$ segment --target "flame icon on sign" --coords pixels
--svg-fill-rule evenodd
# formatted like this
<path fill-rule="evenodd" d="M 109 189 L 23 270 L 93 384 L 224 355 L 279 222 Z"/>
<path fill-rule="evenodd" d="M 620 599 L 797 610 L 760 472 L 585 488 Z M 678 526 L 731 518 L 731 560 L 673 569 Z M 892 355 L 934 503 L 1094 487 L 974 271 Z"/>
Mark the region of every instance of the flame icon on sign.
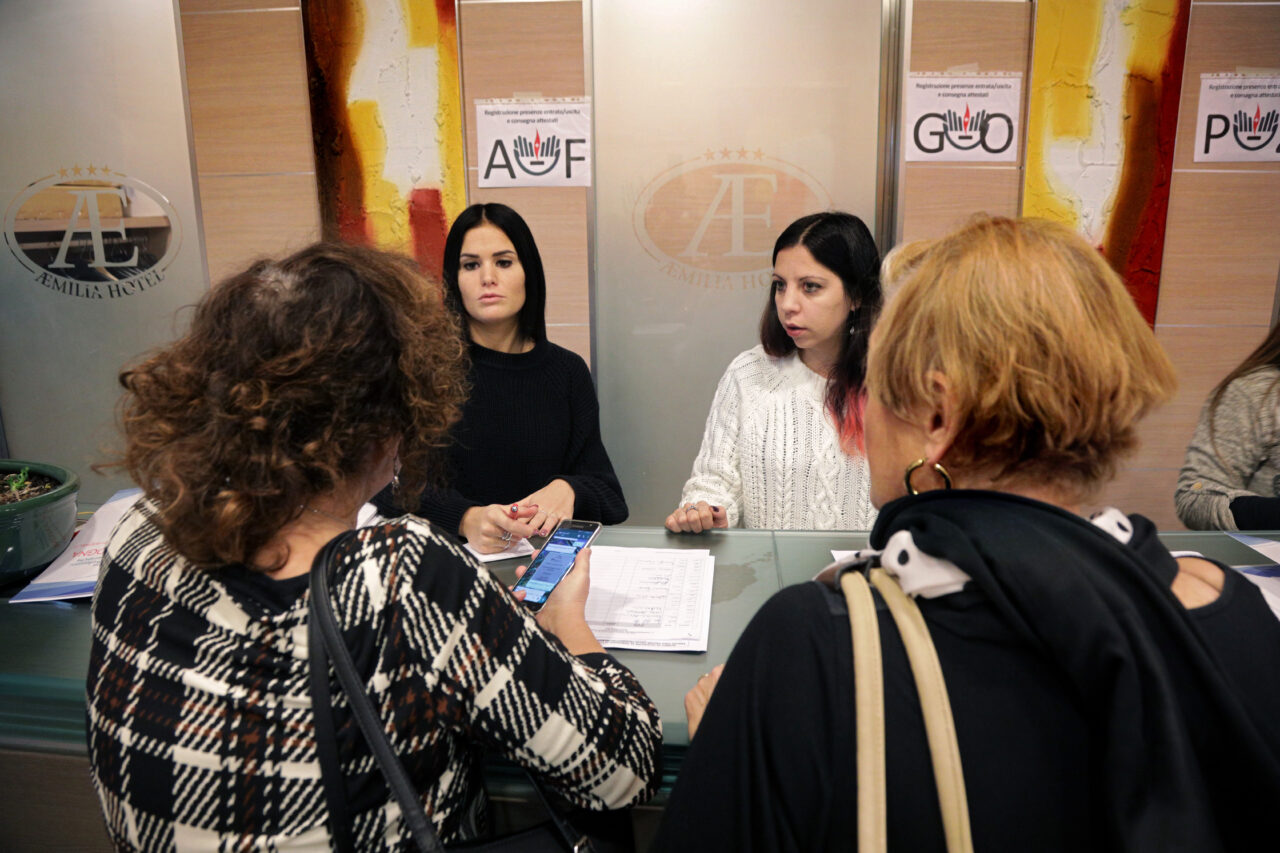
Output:
<path fill-rule="evenodd" d="M 1237 143 L 1247 151 L 1257 151 L 1271 143 L 1280 125 L 1280 112 L 1273 109 L 1263 115 L 1259 104 L 1255 109 L 1254 115 L 1250 116 L 1243 110 L 1237 111 L 1233 118 L 1232 131 Z"/>
<path fill-rule="evenodd" d="M 554 169 L 558 162 L 560 154 L 560 140 L 553 134 L 544 140 L 540 135 L 540 131 L 535 130 L 535 136 L 532 141 L 524 137 L 515 137 L 512 147 L 517 164 L 529 175 L 538 176 L 545 175 Z"/>

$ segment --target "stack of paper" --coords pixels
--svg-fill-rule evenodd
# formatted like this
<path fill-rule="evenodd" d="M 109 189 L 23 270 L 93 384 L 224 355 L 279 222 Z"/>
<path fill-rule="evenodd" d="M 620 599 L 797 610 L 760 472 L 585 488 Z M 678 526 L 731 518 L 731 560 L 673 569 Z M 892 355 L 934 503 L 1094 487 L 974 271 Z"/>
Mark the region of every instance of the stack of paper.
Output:
<path fill-rule="evenodd" d="M 1280 618 L 1280 565 L 1236 566 L 1248 579 L 1261 588 L 1264 598 L 1278 618 Z M 1247 534 L 1231 532 L 1230 536 L 1251 548 L 1274 563 L 1280 563 L 1280 542 Z"/>
<path fill-rule="evenodd" d="M 591 550 L 591 590 L 586 606 L 586 619 L 601 644 L 610 648 L 670 651 L 707 651 L 714 568 L 714 559 L 706 548 L 692 550 L 593 546 Z"/>
<path fill-rule="evenodd" d="M 120 490 L 111 496 L 74 535 L 67 548 L 39 575 L 24 589 L 10 599 L 10 603 L 20 603 L 79 598 L 92 596 L 98 576 L 99 566 L 107 541 L 116 524 L 137 500 L 141 493 L 139 488 Z"/>

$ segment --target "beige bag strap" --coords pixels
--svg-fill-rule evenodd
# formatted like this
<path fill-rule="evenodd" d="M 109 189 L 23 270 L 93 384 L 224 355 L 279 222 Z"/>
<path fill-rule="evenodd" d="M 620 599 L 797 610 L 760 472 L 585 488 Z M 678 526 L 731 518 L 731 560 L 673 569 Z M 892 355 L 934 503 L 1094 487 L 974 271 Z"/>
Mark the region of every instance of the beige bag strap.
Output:
<path fill-rule="evenodd" d="M 841 587 L 846 598 L 851 626 L 855 687 L 858 853 L 884 853 L 887 849 L 887 795 L 885 753 L 883 674 L 880 646 L 879 628 L 871 592 L 865 577 L 859 571 L 847 571 L 841 577 Z"/>
<path fill-rule="evenodd" d="M 919 694 L 938 793 L 948 853 L 972 853 L 973 847 L 965 786 L 955 726 L 944 679 L 935 647 L 917 603 L 903 592 L 897 581 L 882 569 L 872 569 L 869 576 L 888 606 L 904 643 Z M 860 678 L 862 673 L 855 670 L 855 677 Z"/>

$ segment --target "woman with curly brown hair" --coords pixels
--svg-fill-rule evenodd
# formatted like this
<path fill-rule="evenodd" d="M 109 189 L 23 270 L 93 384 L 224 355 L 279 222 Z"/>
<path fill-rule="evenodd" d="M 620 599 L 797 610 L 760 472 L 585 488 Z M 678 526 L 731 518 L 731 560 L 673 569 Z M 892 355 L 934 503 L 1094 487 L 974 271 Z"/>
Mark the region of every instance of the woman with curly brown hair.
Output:
<path fill-rule="evenodd" d="M 652 791 L 661 730 L 656 709 L 630 673 L 604 652 L 583 620 L 589 568 L 584 558 L 535 617 L 439 530 L 413 517 L 351 533 L 358 508 L 392 479 L 411 494 L 436 475 L 439 452 L 464 400 L 465 359 L 456 323 L 435 289 L 403 258 L 369 249 L 320 243 L 278 262 L 262 261 L 213 289 L 198 306 L 187 336 L 123 372 L 124 465 L 145 493 L 119 524 L 108 543 L 93 607 L 93 647 L 88 682 L 89 747 L 95 783 L 112 840 L 119 849 L 329 847 L 334 829 L 322 783 L 312 705 L 308 698 L 308 575 L 319 550 L 338 536 L 331 596 L 338 623 L 391 740 L 442 840 L 455 841 L 476 833 L 484 805 L 477 754 L 489 748 L 524 766 L 575 805 L 603 810 L 632 804 Z M 332 679 L 334 727 L 352 839 L 361 850 L 400 846 L 408 832 Z"/>

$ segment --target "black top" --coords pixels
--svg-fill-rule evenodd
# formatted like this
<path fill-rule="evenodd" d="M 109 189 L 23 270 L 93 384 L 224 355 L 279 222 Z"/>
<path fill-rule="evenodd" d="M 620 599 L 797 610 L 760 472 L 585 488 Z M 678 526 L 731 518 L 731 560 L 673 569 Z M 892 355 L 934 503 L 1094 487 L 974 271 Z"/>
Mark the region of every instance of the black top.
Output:
<path fill-rule="evenodd" d="M 976 850 L 1249 849 L 1280 796 L 1280 749 L 1274 723 L 1280 713 L 1280 625 L 1253 584 L 1230 569 L 1220 598 L 1208 606 L 1185 612 L 1167 590 L 1177 568 L 1147 520 L 1131 516 L 1136 528 L 1127 546 L 1085 522 L 1032 501 L 987 505 L 944 520 L 914 499 L 917 513 L 907 520 L 899 502 L 886 506 L 871 541 L 882 549 L 894 528 L 912 532 L 912 550 L 949 558 L 974 578 L 960 593 L 918 601 L 938 651 L 957 728 Z M 654 849 L 847 850 L 856 840 L 855 706 L 849 621 L 842 593 L 811 581 L 782 590 L 759 611 L 735 647 L 682 767 Z M 884 662 L 889 836 L 890 850 L 945 850 L 941 819 L 915 686 L 897 630 L 876 593 Z M 1149 592 L 1115 595 L 1109 580 L 1081 585 L 1075 568 L 1090 561 L 1104 575 L 1135 572 Z M 884 559 L 906 559 L 889 544 Z"/>
<path fill-rule="evenodd" d="M 514 503 L 560 477 L 575 490 L 574 518 L 616 524 L 626 520 L 629 509 L 601 439 L 598 401 L 588 368 L 580 356 L 543 339 L 527 353 L 507 354 L 470 344 L 470 395 L 452 432 L 454 441 L 447 452 L 447 488 L 427 489 L 416 512 L 449 531 L 458 533 L 463 512 L 474 506 Z M 402 513 L 387 488 L 373 500 L 385 517 Z"/>

